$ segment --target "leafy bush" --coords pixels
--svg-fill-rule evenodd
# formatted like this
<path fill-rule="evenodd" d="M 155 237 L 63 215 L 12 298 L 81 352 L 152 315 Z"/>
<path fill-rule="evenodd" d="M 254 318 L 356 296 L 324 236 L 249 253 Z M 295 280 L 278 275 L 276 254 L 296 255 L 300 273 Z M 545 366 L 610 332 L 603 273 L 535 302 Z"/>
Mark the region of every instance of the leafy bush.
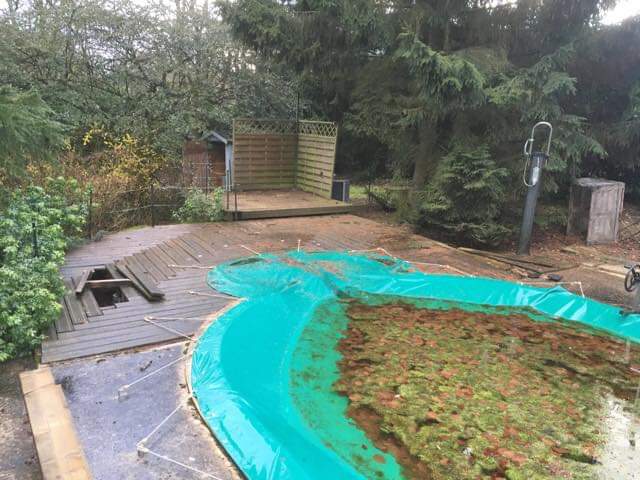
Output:
<path fill-rule="evenodd" d="M 10 204 L 0 215 L 0 362 L 27 353 L 40 344 L 43 334 L 60 313 L 59 301 L 64 292 L 64 286 L 58 270 L 64 259 L 64 253 L 71 243 L 81 235 L 86 213 L 84 195 L 76 182 L 59 179 L 49 180 L 44 188 L 32 186 L 12 192 Z M 34 242 L 34 225 L 37 242 Z"/>
<path fill-rule="evenodd" d="M 508 174 L 507 169 L 498 167 L 490 155 L 488 145 L 470 146 L 456 143 L 448 154 L 444 156 L 435 175 L 426 188 L 420 207 L 420 223 L 425 226 L 434 227 L 458 239 L 462 238 L 474 243 L 495 246 L 503 242 L 511 231 L 498 221 L 505 201 L 505 180 Z"/>
<path fill-rule="evenodd" d="M 84 135 L 81 146 L 76 145 L 73 151 L 68 152 L 63 161 L 68 174 L 81 181 L 92 185 L 92 227 L 94 231 L 103 230 L 117 230 L 151 222 L 151 212 L 149 208 L 142 209 L 138 207 L 153 203 L 175 204 L 177 199 L 168 198 L 168 191 L 155 190 L 156 197 L 152 197 L 150 186 L 155 185 L 173 185 L 178 175 L 176 165 L 172 163 L 169 157 L 159 152 L 142 139 L 129 134 L 117 135 L 107 130 L 95 127 L 91 129 Z"/>
<path fill-rule="evenodd" d="M 196 188 L 191 188 L 188 192 L 183 206 L 174 212 L 173 216 L 176 221 L 187 223 L 209 222 L 220 221 L 223 217 L 223 209 L 222 204 L 223 192 L 223 188 L 216 188 L 211 194 L 207 194 Z"/>
<path fill-rule="evenodd" d="M 543 230 L 553 230 L 564 231 L 566 228 L 568 220 L 568 208 L 564 205 L 539 205 L 536 211 L 535 224 L 537 227 Z"/>

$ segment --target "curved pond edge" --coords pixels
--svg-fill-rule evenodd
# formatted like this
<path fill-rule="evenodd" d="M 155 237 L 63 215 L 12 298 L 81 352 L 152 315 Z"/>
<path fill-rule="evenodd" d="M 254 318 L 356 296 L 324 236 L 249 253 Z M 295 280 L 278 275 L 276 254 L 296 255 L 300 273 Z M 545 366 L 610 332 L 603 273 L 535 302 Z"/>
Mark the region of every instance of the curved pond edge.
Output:
<path fill-rule="evenodd" d="M 245 300 L 228 309 L 207 326 L 194 347 L 188 374 L 194 398 L 201 416 L 232 459 L 249 479 L 366 478 L 371 476 L 349 460 L 355 457 L 347 449 L 367 450 L 366 456 L 383 455 L 386 461 L 377 466 L 376 477 L 399 478 L 399 468 L 392 458 L 376 449 L 345 415 L 347 400 L 334 394 L 339 399 L 327 408 L 336 423 L 323 430 L 323 425 L 310 425 L 299 410 L 292 396 L 291 379 L 292 361 L 301 333 L 319 307 L 343 296 L 356 297 L 369 294 L 381 294 L 504 307 L 527 307 L 546 315 L 583 324 L 640 343 L 640 316 L 622 315 L 618 308 L 575 295 L 560 287 L 547 289 L 487 278 L 426 274 L 413 268 L 410 263 L 380 255 L 339 252 L 289 252 L 279 255 L 266 254 L 225 263 L 209 272 L 208 282 L 216 290 Z M 328 443 L 327 432 L 340 436 Z"/>

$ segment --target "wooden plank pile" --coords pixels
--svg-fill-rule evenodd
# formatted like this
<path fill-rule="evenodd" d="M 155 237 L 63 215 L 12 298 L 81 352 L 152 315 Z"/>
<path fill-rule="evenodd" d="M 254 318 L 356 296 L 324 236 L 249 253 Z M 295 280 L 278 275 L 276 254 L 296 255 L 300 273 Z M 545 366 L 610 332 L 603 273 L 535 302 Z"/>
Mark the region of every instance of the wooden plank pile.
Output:
<path fill-rule="evenodd" d="M 579 265 L 575 263 L 564 263 L 554 262 L 549 259 L 531 256 L 519 256 L 506 254 L 502 254 L 475 249 L 462 247 L 457 250 L 483 257 L 525 270 L 530 278 L 537 278 L 543 275 L 575 268 Z"/>
<path fill-rule="evenodd" d="M 116 268 L 124 278 L 129 280 L 139 293 L 143 295 L 148 301 L 156 301 L 164 298 L 164 294 L 158 287 L 156 283 L 147 270 L 135 261 L 133 257 L 125 257 L 125 259 L 114 262 Z"/>

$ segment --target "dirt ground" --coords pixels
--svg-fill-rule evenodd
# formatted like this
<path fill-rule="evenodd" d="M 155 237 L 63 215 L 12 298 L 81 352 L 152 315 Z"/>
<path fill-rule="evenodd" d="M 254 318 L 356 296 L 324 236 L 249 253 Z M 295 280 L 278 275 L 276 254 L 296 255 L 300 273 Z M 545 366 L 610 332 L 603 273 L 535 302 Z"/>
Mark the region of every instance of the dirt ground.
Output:
<path fill-rule="evenodd" d="M 559 226 L 542 231 L 538 228 L 534 228 L 531 251 L 531 258 L 542 259 L 558 266 L 572 266 L 568 269 L 563 268 L 557 272 L 563 287 L 577 294 L 583 292 L 586 296 L 627 309 L 634 309 L 635 296 L 624 290 L 623 279 L 626 272 L 624 265 L 640 262 L 640 208 L 630 206 L 625 208 L 621 219 L 618 242 L 614 244 L 587 246 L 582 239 L 565 235 Z M 479 256 L 464 254 L 463 249 L 430 247 L 423 255 L 431 261 L 446 264 L 473 275 L 481 275 L 528 283 L 541 283 L 546 286 L 553 286 L 554 282 L 545 282 L 547 275 L 532 279 L 527 272 L 517 267 Z M 397 235 L 406 237 L 414 233 L 411 225 L 399 223 L 394 213 L 385 212 L 379 209 L 362 209 L 357 215 L 400 229 Z M 515 241 L 511 241 L 492 253 L 507 255 L 515 255 Z M 459 273 L 441 268 L 439 273 Z M 430 232 L 421 232 L 428 237 Z M 438 270 L 431 269 L 435 274 Z"/>
<path fill-rule="evenodd" d="M 35 368 L 35 362 L 30 359 L 19 359 L 0 364 L 0 480 L 36 480 L 42 478 L 36 455 L 31 431 L 17 375 L 22 371 Z"/>

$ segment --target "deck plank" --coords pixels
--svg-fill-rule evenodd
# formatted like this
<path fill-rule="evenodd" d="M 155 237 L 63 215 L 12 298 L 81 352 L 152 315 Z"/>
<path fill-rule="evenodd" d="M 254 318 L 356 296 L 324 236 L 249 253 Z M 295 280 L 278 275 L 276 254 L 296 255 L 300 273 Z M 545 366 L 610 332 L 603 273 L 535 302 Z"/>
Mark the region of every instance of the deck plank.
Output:
<path fill-rule="evenodd" d="M 138 252 L 131 256 L 131 259 L 134 261 L 150 275 L 154 280 L 157 283 L 167 278 L 163 272 L 152 262 L 148 258 L 143 250 L 143 252 Z"/>
<path fill-rule="evenodd" d="M 150 303 L 132 287 L 121 287 L 129 301 L 102 310 L 102 315 L 89 317 L 89 322 L 73 326 L 70 322 L 54 337 L 47 339 L 42 346 L 42 362 L 52 362 L 105 353 L 180 339 L 178 335 L 144 321 L 145 316 L 178 318 L 193 317 L 201 319 L 227 306 L 232 298 L 209 297 L 189 295 L 189 291 L 215 293 L 207 284 L 207 270 L 200 268 L 176 268 L 168 265 L 197 266 L 211 266 L 252 254 L 245 247 L 260 252 L 274 252 L 297 248 L 298 239 L 305 250 L 364 249 L 393 245 L 389 248 L 409 249 L 419 244 L 410 234 L 373 221 L 350 215 L 330 215 L 326 216 L 248 220 L 244 222 L 182 225 L 178 226 L 148 228 L 108 235 L 99 242 L 89 243 L 70 252 L 61 271 L 67 277 L 80 274 L 83 269 L 122 260 L 129 256 L 127 264 L 159 281 L 154 283 L 165 295 L 164 299 Z M 200 321 L 171 321 L 166 324 L 188 334 L 198 330 Z M 115 278 L 123 278 L 113 264 L 107 267 Z"/>
<path fill-rule="evenodd" d="M 103 313 L 90 289 L 85 289 L 79 298 L 84 309 L 88 317 L 101 316 Z"/>
<path fill-rule="evenodd" d="M 168 279 L 176 275 L 172 268 L 168 267 L 169 262 L 165 261 L 157 252 L 160 250 L 154 250 L 158 247 L 154 247 L 152 248 L 141 253 L 141 254 L 146 256 L 149 261 L 155 265 L 157 269 L 161 271 L 165 278 Z"/>

